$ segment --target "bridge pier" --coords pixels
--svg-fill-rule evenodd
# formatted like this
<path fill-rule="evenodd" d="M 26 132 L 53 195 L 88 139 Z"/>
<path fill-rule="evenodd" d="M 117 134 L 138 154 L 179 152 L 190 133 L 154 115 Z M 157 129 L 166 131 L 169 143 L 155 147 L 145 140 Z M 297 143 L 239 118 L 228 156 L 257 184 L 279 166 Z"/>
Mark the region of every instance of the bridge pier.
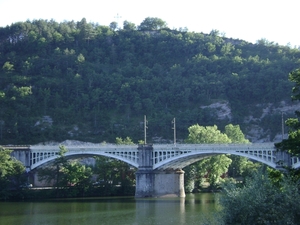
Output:
<path fill-rule="evenodd" d="M 287 166 L 289 167 L 292 166 L 291 160 L 291 156 L 285 152 L 281 151 L 278 151 L 275 153 L 276 157 L 276 169 L 279 169 L 280 170 Z"/>
<path fill-rule="evenodd" d="M 153 149 L 152 145 L 139 145 L 138 149 L 139 161 L 139 167 L 136 173 L 136 188 L 135 197 L 139 198 L 148 197 L 185 197 L 184 184 L 184 171 L 180 170 L 169 170 L 159 171 L 153 170 L 153 165 L 152 157 Z"/>

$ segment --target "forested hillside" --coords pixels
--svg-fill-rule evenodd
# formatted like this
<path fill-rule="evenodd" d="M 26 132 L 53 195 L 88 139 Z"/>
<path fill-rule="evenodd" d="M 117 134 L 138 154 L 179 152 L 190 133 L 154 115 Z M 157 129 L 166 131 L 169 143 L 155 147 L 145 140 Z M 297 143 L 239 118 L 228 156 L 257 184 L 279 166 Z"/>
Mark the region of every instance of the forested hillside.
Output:
<path fill-rule="evenodd" d="M 153 137 L 161 137 L 171 139 L 173 134 L 171 121 L 176 118 L 177 139 L 187 139 L 189 126 L 197 123 L 204 126 L 217 124 L 222 130 L 227 123 L 239 124 L 243 130 L 246 126 L 245 117 L 249 116 L 254 105 L 271 103 L 276 104 L 283 100 L 289 101 L 293 84 L 288 81 L 288 74 L 293 70 L 300 67 L 300 50 L 271 43 L 262 39 L 255 44 L 223 37 L 214 29 L 208 34 L 189 32 L 185 29 L 171 30 L 163 20 L 156 18 L 146 18 L 139 26 L 125 20 L 122 29 L 114 22 L 107 26 L 89 23 L 84 19 L 78 22 L 70 21 L 59 23 L 54 21 L 38 20 L 15 23 L 10 26 L 0 28 L 0 144 L 32 144 L 43 141 L 73 139 L 95 142 L 114 142 L 115 138 L 129 136 L 135 141 L 143 139 L 143 118 L 147 114 L 148 126 L 147 135 L 149 140 Z M 211 108 L 203 107 L 216 102 L 227 102 L 231 109 L 232 117 L 220 120 Z M 279 115 L 267 120 L 266 126 L 270 126 L 275 120 L 280 119 Z M 280 127 L 280 122 L 278 127 L 270 128 L 276 133 Z"/>

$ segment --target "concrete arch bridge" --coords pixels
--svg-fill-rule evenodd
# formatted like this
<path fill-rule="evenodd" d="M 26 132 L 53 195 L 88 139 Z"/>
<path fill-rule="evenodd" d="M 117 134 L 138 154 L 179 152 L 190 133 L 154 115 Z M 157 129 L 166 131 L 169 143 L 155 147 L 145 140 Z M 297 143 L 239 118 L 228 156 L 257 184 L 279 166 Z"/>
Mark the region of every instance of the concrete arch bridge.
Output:
<path fill-rule="evenodd" d="M 298 158 L 292 158 L 287 154 L 283 152 L 278 152 L 275 148 L 273 143 L 256 143 L 254 144 L 192 144 L 162 145 L 111 145 L 113 144 L 75 145 L 65 146 L 68 150 L 65 156 L 68 158 L 77 158 L 89 156 L 105 156 L 123 161 L 137 168 L 136 177 L 136 197 L 173 196 L 185 197 L 184 188 L 184 178 L 182 168 L 202 159 L 213 155 L 224 154 L 231 154 L 246 157 L 251 160 L 263 163 L 273 168 L 280 169 L 284 165 L 292 166 L 294 168 L 300 167 L 300 162 Z M 52 161 L 58 157 L 59 145 L 48 146 L 42 145 L 36 145 L 25 148 L 14 148 L 12 155 L 21 161 L 30 171 Z"/>

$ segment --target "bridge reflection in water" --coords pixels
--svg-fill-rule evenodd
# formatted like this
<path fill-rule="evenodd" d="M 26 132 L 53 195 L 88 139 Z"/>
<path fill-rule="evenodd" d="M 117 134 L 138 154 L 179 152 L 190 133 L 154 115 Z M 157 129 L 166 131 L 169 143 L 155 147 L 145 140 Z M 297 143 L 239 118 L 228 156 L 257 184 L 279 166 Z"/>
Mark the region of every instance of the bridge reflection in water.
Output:
<path fill-rule="evenodd" d="M 122 197 L 88 198 L 64 199 L 45 200 L 41 201 L 7 202 L 0 202 L 0 224 L 7 225 L 64 225 L 68 224 L 77 225 L 112 225 L 144 225 L 157 224 L 172 225 L 195 224 L 217 224 L 207 222 L 217 220 L 214 215 L 218 206 L 214 199 L 216 195 L 209 193 L 202 193 L 200 194 L 188 194 L 186 198 L 144 198 Z"/>

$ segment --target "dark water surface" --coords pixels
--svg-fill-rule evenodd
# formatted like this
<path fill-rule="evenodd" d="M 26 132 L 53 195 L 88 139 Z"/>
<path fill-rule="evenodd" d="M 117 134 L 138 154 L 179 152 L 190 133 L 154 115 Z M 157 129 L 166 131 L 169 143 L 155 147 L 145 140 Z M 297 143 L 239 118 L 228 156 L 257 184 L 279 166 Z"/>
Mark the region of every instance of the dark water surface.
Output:
<path fill-rule="evenodd" d="M 216 204 L 214 200 L 214 194 L 206 193 L 200 194 L 190 194 L 185 198 L 150 198 L 136 199 L 133 197 L 97 198 L 69 199 L 50 200 L 35 202 L 0 202 L 0 225 L 97 225 L 128 225 L 148 225 L 160 224 L 164 225 L 191 224 L 207 224 L 212 219 L 212 215 L 216 210 Z"/>

